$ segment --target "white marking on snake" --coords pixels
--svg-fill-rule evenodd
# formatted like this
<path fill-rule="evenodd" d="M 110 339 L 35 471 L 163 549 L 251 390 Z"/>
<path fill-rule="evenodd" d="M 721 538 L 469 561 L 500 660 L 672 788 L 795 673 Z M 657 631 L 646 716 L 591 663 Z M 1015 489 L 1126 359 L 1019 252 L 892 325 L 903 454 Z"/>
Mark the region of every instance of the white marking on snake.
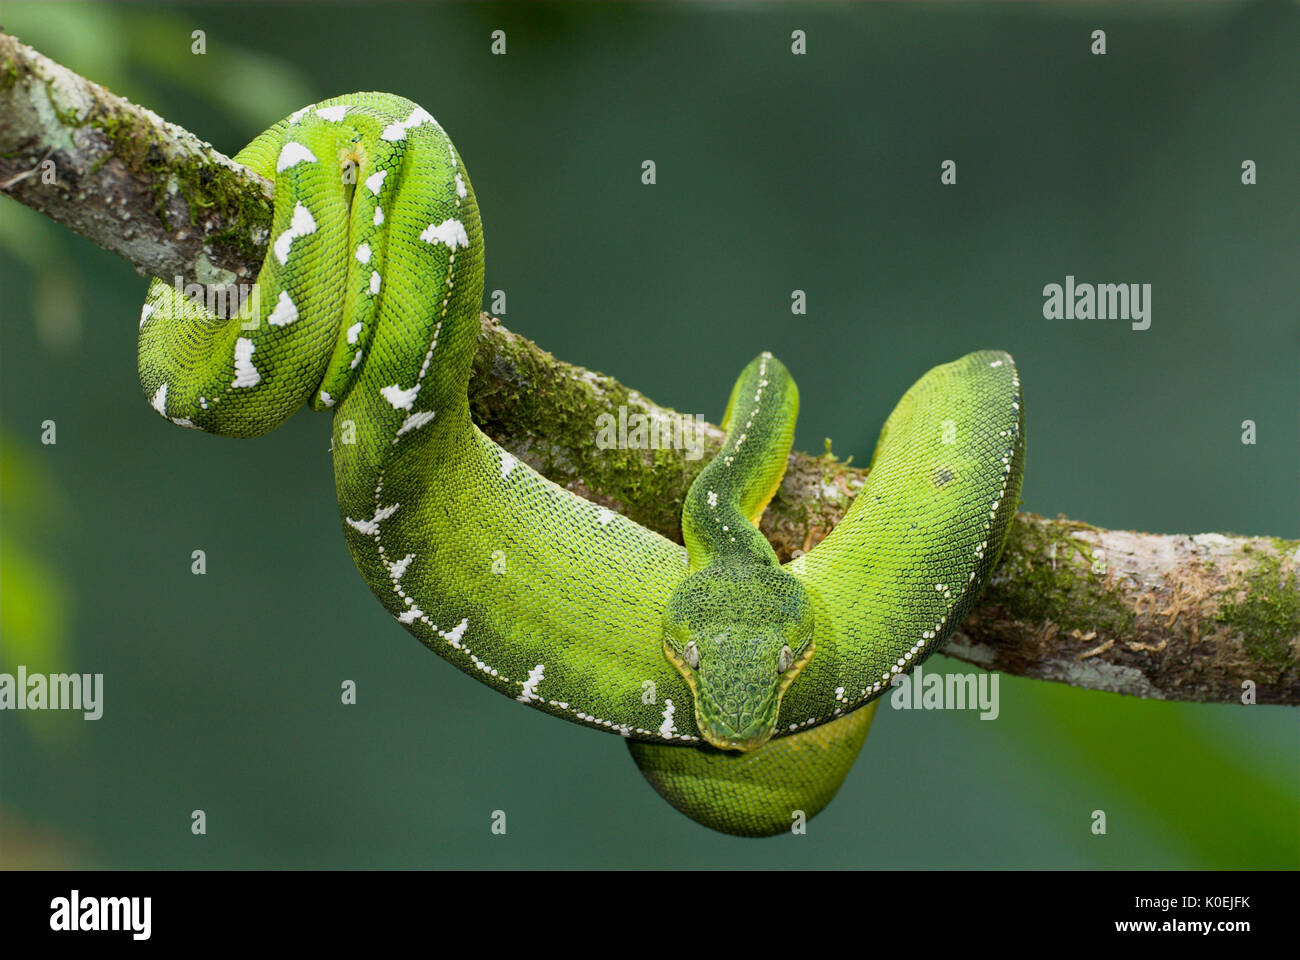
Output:
<path fill-rule="evenodd" d="M 421 387 L 419 383 L 413 387 L 405 390 L 397 385 L 392 385 L 381 388 L 381 395 L 391 404 L 394 409 L 406 409 L 409 413 Z"/>
<path fill-rule="evenodd" d="M 363 326 L 362 322 L 358 321 L 347 329 L 346 334 L 347 340 L 350 345 L 355 345 Z"/>
<path fill-rule="evenodd" d="M 256 347 L 251 339 L 241 337 L 236 340 L 234 354 L 234 361 L 235 377 L 231 384 L 232 388 L 247 388 L 255 386 L 261 381 L 261 374 L 253 364 L 251 359 Z"/>
<path fill-rule="evenodd" d="M 156 309 L 154 305 L 146 304 L 142 308 L 140 320 L 140 327 L 142 328 L 144 324 L 150 316 Z"/>
<path fill-rule="evenodd" d="M 540 699 L 536 692 L 537 688 L 544 676 L 544 664 L 539 664 L 529 672 L 528 677 L 524 683 L 520 694 L 516 699 L 522 703 L 527 703 L 533 700 Z"/>
<path fill-rule="evenodd" d="M 613 519 L 615 514 L 607 508 L 601 507 L 597 517 L 598 522 L 602 525 L 608 525 Z"/>
<path fill-rule="evenodd" d="M 673 721 L 673 717 L 675 713 L 675 708 L 671 699 L 666 699 L 663 715 L 663 720 L 658 730 L 659 734 L 666 739 L 672 739 L 676 729 Z"/>
<path fill-rule="evenodd" d="M 284 144 L 278 157 L 276 167 L 276 172 L 281 172 L 292 167 L 301 162 L 315 163 L 319 159 L 304 145 L 290 140 Z"/>
<path fill-rule="evenodd" d="M 422 240 L 429 243 L 443 243 L 451 250 L 455 251 L 459 247 L 468 247 L 469 241 L 464 225 L 460 221 L 453 219 L 448 219 L 439 224 L 431 224 L 418 236 Z"/>
<path fill-rule="evenodd" d="M 364 183 L 370 190 L 373 194 L 378 195 L 388 172 L 387 170 L 380 170 L 365 179 Z"/>
<path fill-rule="evenodd" d="M 299 312 L 287 292 L 281 290 L 275 308 L 267 315 L 267 321 L 270 325 L 280 327 L 286 326 L 296 321 L 299 317 Z"/>
<path fill-rule="evenodd" d="M 355 520 L 350 517 L 345 518 L 346 522 L 359 532 L 369 535 L 373 535 L 379 532 L 379 524 L 393 515 L 399 509 L 400 503 L 380 508 L 377 508 L 372 519 L 366 520 Z"/>
<path fill-rule="evenodd" d="M 440 635 L 450 643 L 455 648 L 459 649 L 461 645 L 460 642 L 466 631 L 469 619 L 465 618 L 454 628 L 448 631 L 440 631 Z"/>
<path fill-rule="evenodd" d="M 166 416 L 165 404 L 168 385 L 164 382 L 158 389 L 150 402 L 153 407 L 161 416 Z"/>
<path fill-rule="evenodd" d="M 397 432 L 398 437 L 408 432 L 419 428 L 425 425 L 434 419 L 435 415 L 435 411 L 423 411 L 410 414 L 403 422 Z"/>
<path fill-rule="evenodd" d="M 395 582 L 399 581 L 404 574 L 410 563 L 415 558 L 415 554 L 407 554 L 400 560 L 389 565 L 389 571 L 391 579 Z"/>
<path fill-rule="evenodd" d="M 384 221 L 384 215 L 381 207 L 376 206 L 373 218 L 373 224 L 377 226 L 382 224 Z"/>
<path fill-rule="evenodd" d="M 460 173 L 455 174 L 455 182 L 458 195 L 462 200 L 468 196 L 468 190 Z"/>
<path fill-rule="evenodd" d="M 390 124 L 381 132 L 381 139 L 392 142 L 405 139 L 407 130 L 425 123 L 436 123 L 433 117 L 420 107 L 415 106 L 407 120 Z"/>
<path fill-rule="evenodd" d="M 513 455 L 503 449 L 501 459 L 501 475 L 502 479 L 506 479 L 513 468 L 517 465 L 518 461 Z"/>
<path fill-rule="evenodd" d="M 442 320 L 439 320 L 435 327 L 434 332 L 431 338 L 430 345 L 426 352 L 424 361 L 421 368 L 418 379 L 422 381 L 427 372 L 433 353 L 436 348 L 441 327 Z M 449 269 L 451 268 L 454 257 L 454 253 L 449 259 Z M 445 298 L 442 309 L 445 314 L 447 300 Z"/>
<path fill-rule="evenodd" d="M 297 203 L 294 209 L 290 225 L 276 240 L 273 247 L 274 253 L 281 265 L 286 265 L 291 245 L 294 240 L 316 232 L 317 225 L 311 214 L 303 204 Z"/>
<path fill-rule="evenodd" d="M 396 617 L 401 623 L 409 624 L 413 622 L 417 619 L 423 617 L 423 613 L 418 606 L 413 605 Z"/>
<path fill-rule="evenodd" d="M 370 279 L 369 289 L 371 294 L 377 294 L 379 291 L 381 283 L 381 277 L 377 271 L 372 271 Z"/>
<path fill-rule="evenodd" d="M 338 105 L 325 108 L 321 108 L 316 111 L 317 116 L 331 122 L 341 122 L 348 108 L 347 105 Z"/>
<path fill-rule="evenodd" d="M 357 260 L 363 264 L 368 264 L 371 257 L 371 249 L 368 243 L 364 242 L 358 245 L 355 255 Z"/>
<path fill-rule="evenodd" d="M 313 109 L 314 105 L 308 105 L 296 111 L 288 117 L 288 122 L 291 124 L 298 123 L 304 115 Z"/>
<path fill-rule="evenodd" d="M 319 395 L 320 399 L 324 406 L 328 407 L 332 407 L 334 403 L 334 400 L 329 393 L 325 391 L 321 391 Z"/>

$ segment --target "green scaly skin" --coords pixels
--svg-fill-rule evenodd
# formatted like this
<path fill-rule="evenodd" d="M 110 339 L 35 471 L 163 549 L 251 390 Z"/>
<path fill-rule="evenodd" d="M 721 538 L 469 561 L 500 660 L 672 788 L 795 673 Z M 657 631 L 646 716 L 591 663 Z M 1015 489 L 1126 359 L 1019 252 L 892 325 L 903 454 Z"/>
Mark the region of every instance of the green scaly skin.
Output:
<path fill-rule="evenodd" d="M 777 556 L 756 525 L 779 484 L 791 448 L 798 409 L 798 389 L 782 364 L 766 352 L 747 366 L 737 381 L 722 422 L 727 434 L 719 453 L 695 479 L 684 504 L 682 527 L 690 561 L 690 572 L 670 596 L 665 619 L 665 655 L 687 682 L 693 695 L 697 725 L 708 744 L 723 750 L 753 750 L 768 742 L 776 727 L 782 696 L 815 652 L 812 599 L 802 582 L 781 568 Z"/>
<path fill-rule="evenodd" d="M 1009 355 L 983 351 L 934 369 L 910 389 L 886 423 L 867 484 L 840 525 L 811 552 L 781 567 L 754 525 L 781 478 L 797 412 L 797 392 L 783 366 L 764 354 L 742 373 L 728 407 L 728 441 L 692 489 L 683 517 L 688 549 L 552 484 L 485 437 L 472 423 L 466 395 L 483 284 L 483 242 L 476 202 L 464 167 L 441 126 L 414 103 L 392 95 L 361 92 L 306 107 L 260 135 L 235 158 L 276 183 L 271 245 L 250 299 L 236 318 L 222 320 L 159 280 L 151 285 L 140 321 L 139 366 L 142 386 L 158 414 L 181 425 L 237 438 L 263 435 L 304 405 L 333 412 L 333 457 L 343 533 L 360 572 L 386 609 L 424 644 L 469 675 L 535 709 L 626 738 L 645 777 L 675 806 L 713 829 L 754 837 L 788 830 L 796 810 L 810 818 L 832 798 L 864 742 L 877 696 L 942 643 L 970 607 L 996 561 L 1018 497 L 1024 447 L 1019 382 Z"/>

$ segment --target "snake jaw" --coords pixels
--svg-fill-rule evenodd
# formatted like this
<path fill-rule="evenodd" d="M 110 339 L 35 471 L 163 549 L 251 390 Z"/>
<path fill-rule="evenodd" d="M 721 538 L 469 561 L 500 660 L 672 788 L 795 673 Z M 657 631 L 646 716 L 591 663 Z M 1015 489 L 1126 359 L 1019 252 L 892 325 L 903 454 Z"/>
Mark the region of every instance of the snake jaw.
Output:
<path fill-rule="evenodd" d="M 707 742 L 716 749 L 734 752 L 749 752 L 765 744 L 770 739 L 772 732 L 771 728 L 759 734 L 746 740 L 733 740 L 721 737 L 701 723 L 701 732 Z M 697 723 L 700 723 L 699 711 L 697 707 Z"/>

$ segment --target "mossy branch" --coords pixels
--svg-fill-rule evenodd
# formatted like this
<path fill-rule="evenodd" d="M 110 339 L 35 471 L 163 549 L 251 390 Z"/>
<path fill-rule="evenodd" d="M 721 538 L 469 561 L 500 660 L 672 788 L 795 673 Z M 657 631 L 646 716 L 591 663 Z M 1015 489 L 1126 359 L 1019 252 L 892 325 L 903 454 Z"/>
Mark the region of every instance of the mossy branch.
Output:
<path fill-rule="evenodd" d="M 979 666 L 1094 689 L 1172 700 L 1300 704 L 1300 589 L 1296 541 L 1205 534 L 1193 537 L 1101 530 L 1076 521 L 1019 514 L 992 584 L 944 652 Z M 82 78 L 7 35 L 0 34 L 0 190 L 130 261 L 140 273 L 214 286 L 255 277 L 263 259 L 271 218 L 272 186 L 184 130 Z M 595 442 L 599 415 L 619 412 L 662 418 L 674 415 L 614 380 L 558 360 L 485 314 L 470 390 L 475 417 L 486 433 L 553 480 L 674 539 L 680 539 L 679 516 L 685 491 L 722 439 L 718 428 L 707 425 L 704 457 L 690 460 L 682 449 L 603 449 Z M 783 559 L 810 548 L 840 520 L 867 474 L 833 457 L 795 454 L 762 526 Z"/>
<path fill-rule="evenodd" d="M 219 287 L 257 276 L 271 223 L 272 184 L 217 151 L 196 136 L 59 65 L 8 34 L 0 33 L 0 190 L 134 264 L 141 276 L 182 277 L 184 282 Z"/>

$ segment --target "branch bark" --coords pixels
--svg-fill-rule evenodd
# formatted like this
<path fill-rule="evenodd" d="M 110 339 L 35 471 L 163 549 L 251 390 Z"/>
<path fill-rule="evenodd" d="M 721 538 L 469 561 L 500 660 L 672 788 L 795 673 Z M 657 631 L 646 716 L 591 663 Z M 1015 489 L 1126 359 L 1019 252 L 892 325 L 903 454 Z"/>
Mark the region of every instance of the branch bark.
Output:
<path fill-rule="evenodd" d="M 1271 538 L 1165 535 L 1099 529 L 1076 521 L 1022 513 L 1016 517 L 1001 563 L 981 601 L 943 652 L 988 669 L 1137 696 L 1186 701 L 1241 702 L 1248 690 L 1259 703 L 1300 704 L 1300 543 Z M 271 219 L 272 185 L 191 134 L 51 61 L 9 35 L 0 36 L 0 190 L 129 261 L 141 273 L 215 287 L 255 277 L 264 257 Z M 670 424 L 677 415 L 608 377 L 563 362 L 484 314 L 470 391 L 476 421 L 491 437 L 557 483 L 679 541 L 681 503 L 690 483 L 721 442 L 721 430 L 706 424 L 703 457 L 681 449 L 601 449 L 595 441 L 601 414 L 639 414 Z M 811 548 L 841 519 L 867 474 L 826 452 L 822 457 L 796 453 L 761 526 L 783 559 Z"/>

